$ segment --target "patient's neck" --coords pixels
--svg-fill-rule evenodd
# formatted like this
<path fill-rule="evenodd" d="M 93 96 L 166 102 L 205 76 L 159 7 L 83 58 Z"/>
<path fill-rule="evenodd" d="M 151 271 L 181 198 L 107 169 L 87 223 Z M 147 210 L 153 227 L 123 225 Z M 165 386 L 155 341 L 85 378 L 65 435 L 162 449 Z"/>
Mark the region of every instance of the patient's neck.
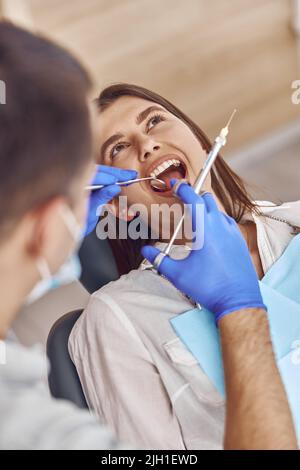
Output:
<path fill-rule="evenodd" d="M 256 270 L 258 278 L 261 279 L 264 275 L 264 271 L 263 269 L 258 246 L 257 235 L 257 230 L 255 222 L 248 221 L 243 224 L 238 224 L 241 232 L 247 244 L 250 255 L 251 255 L 252 261 Z"/>
<path fill-rule="evenodd" d="M 190 237 L 186 237 L 184 227 L 183 228 L 180 233 L 180 236 L 175 240 L 174 245 L 184 245 L 191 246 L 192 244 L 191 239 L 192 241 L 193 234 L 191 234 L 192 236 Z M 219 210 L 224 213 L 226 213 L 225 209 L 222 203 L 217 197 L 213 191 L 211 191 L 214 197 Z M 169 243 L 171 237 L 167 238 L 160 238 L 160 242 L 165 243 Z M 171 235 L 173 234 L 174 228 L 171 231 Z"/>
<path fill-rule="evenodd" d="M 262 279 L 264 273 L 260 257 L 257 240 L 257 231 L 255 222 L 247 221 L 247 222 L 238 224 L 243 237 L 247 243 L 248 249 L 250 254 L 259 279 Z M 191 246 L 191 238 L 188 239 L 183 235 L 175 241 L 173 245 L 186 245 Z M 218 207 L 221 212 L 226 213 L 225 209 L 221 201 L 214 195 L 215 199 Z M 161 239 L 161 242 L 168 243 L 171 239 Z"/>

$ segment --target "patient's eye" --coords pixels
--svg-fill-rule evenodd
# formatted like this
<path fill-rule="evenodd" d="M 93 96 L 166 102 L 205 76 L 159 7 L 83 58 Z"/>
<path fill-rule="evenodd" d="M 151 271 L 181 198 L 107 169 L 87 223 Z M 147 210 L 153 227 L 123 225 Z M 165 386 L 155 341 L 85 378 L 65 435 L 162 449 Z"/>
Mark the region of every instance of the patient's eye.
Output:
<path fill-rule="evenodd" d="M 124 143 L 120 142 L 113 146 L 110 152 L 110 156 L 112 159 L 116 157 L 120 152 L 129 146 L 129 144 L 128 143 Z"/>
<path fill-rule="evenodd" d="M 161 122 L 165 120 L 165 119 L 161 114 L 157 114 L 153 116 L 148 119 L 146 126 L 147 131 L 149 131 L 154 127 Z"/>

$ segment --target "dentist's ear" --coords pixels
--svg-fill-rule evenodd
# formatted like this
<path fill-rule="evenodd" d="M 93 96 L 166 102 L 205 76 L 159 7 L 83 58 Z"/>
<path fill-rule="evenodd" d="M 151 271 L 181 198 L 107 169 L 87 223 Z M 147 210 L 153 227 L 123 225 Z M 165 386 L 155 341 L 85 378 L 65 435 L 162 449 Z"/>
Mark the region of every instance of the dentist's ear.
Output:
<path fill-rule="evenodd" d="M 27 232 L 27 244 L 28 252 L 33 255 L 39 254 L 45 244 L 51 236 L 53 231 L 53 227 L 57 226 L 57 220 L 59 212 L 63 202 L 62 198 L 57 197 L 36 208 L 26 215 L 26 221 L 24 221 L 28 229 Z"/>
<path fill-rule="evenodd" d="M 46 203 L 33 210 L 25 216 L 24 225 L 24 246 L 28 256 L 34 259 L 39 257 L 43 257 L 47 259 L 52 271 L 58 268 L 65 258 L 70 245 L 71 237 L 66 235 L 67 232 L 60 215 L 62 206 L 66 203 L 64 198 L 60 197 L 55 197 Z"/>
<path fill-rule="evenodd" d="M 120 201 L 119 197 L 115 197 L 110 203 L 106 205 L 107 210 L 116 217 L 124 221 L 131 222 L 129 221 L 133 220 L 136 214 L 129 208 L 123 204 L 120 203 Z"/>

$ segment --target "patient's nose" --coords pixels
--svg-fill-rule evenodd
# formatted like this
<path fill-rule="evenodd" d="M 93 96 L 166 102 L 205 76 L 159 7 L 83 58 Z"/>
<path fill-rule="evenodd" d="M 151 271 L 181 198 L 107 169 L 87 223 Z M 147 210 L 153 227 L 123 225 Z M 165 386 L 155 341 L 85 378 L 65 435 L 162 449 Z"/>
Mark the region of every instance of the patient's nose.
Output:
<path fill-rule="evenodd" d="M 141 151 L 141 161 L 145 161 L 152 155 L 160 149 L 160 146 L 152 140 L 150 139 L 148 139 L 143 142 L 143 143 Z"/>

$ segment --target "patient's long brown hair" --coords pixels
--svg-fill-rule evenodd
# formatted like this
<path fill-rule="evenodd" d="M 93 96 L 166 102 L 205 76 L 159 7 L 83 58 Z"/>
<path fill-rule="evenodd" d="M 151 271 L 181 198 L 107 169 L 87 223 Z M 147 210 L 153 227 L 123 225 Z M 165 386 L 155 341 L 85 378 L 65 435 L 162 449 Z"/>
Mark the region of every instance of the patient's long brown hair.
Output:
<path fill-rule="evenodd" d="M 212 188 L 216 196 L 222 203 L 227 214 L 239 222 L 245 213 L 248 211 L 259 213 L 259 209 L 256 204 L 252 201 L 247 191 L 243 181 L 228 165 L 220 155 L 219 155 L 211 171 L 211 178 Z M 199 141 L 202 147 L 207 153 L 211 150 L 212 144 L 200 127 L 196 124 L 185 114 L 174 105 L 164 98 L 154 92 L 139 86 L 120 83 L 108 87 L 104 89 L 96 100 L 97 107 L 100 113 L 106 109 L 122 96 L 129 96 L 141 98 L 158 104 L 183 121 L 192 131 Z M 123 239 L 109 240 L 116 259 L 120 275 L 127 273 L 131 270 L 137 268 L 142 261 L 141 248 L 143 245 L 151 243 L 151 241 L 142 239 L 134 240 L 129 238 Z"/>

